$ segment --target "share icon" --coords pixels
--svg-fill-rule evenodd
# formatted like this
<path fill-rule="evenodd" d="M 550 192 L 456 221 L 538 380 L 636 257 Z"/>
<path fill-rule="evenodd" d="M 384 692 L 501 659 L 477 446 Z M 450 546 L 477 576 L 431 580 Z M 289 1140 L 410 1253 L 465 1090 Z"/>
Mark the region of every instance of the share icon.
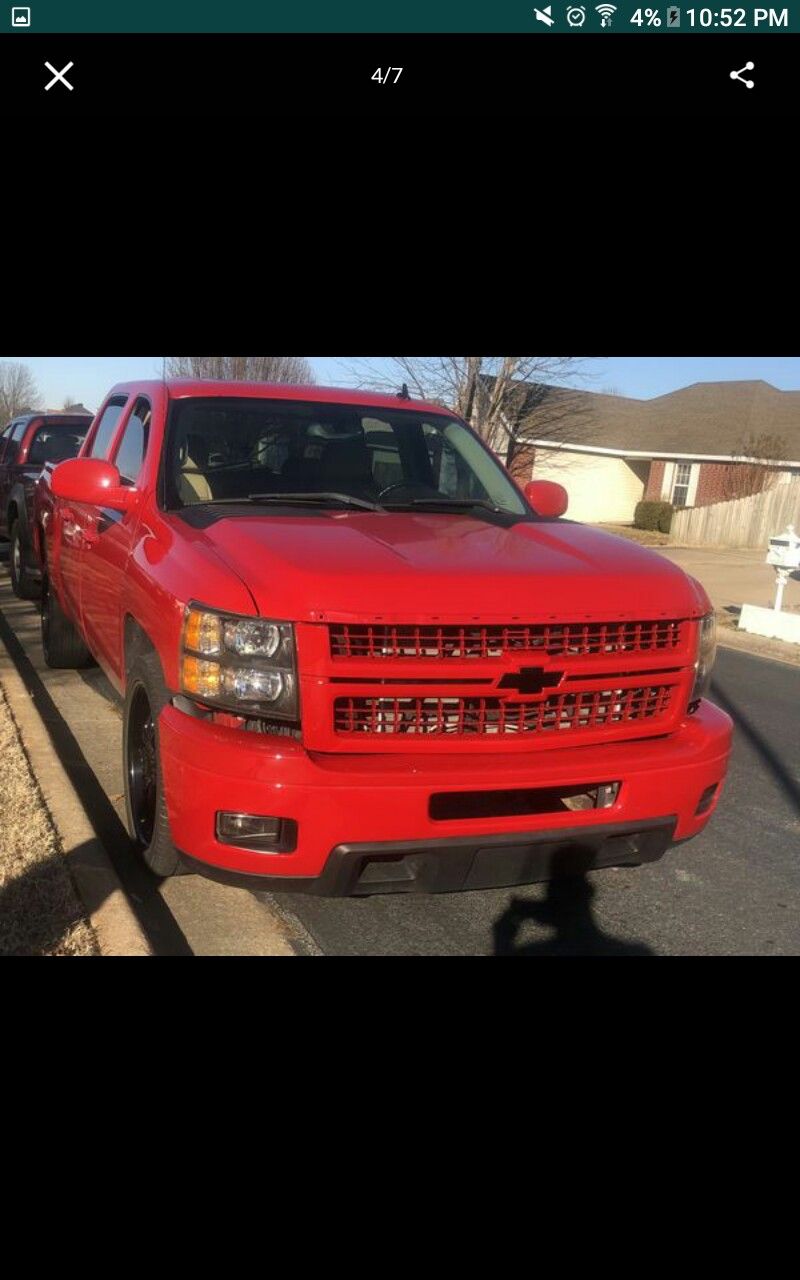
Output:
<path fill-rule="evenodd" d="M 755 85 L 753 80 L 744 79 L 740 72 L 745 71 L 750 71 L 754 70 L 754 64 L 752 61 L 748 61 L 740 70 L 732 70 L 730 73 L 730 78 L 734 80 L 738 79 L 742 81 L 748 89 L 752 89 Z"/>

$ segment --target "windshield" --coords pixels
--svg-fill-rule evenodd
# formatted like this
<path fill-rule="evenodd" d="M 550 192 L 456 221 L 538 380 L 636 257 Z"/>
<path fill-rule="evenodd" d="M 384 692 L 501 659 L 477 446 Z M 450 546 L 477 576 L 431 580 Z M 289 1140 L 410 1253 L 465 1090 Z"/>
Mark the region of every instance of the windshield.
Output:
<path fill-rule="evenodd" d="M 392 508 L 478 501 L 517 515 L 529 514 L 526 505 L 500 464 L 461 423 L 447 416 L 406 410 L 307 402 L 242 399 L 200 398 L 175 402 L 172 412 L 165 471 L 166 505 L 172 509 L 205 503 L 257 500 L 278 501 L 277 495 L 300 495 L 325 506 L 327 494 L 333 507 L 343 497 Z"/>

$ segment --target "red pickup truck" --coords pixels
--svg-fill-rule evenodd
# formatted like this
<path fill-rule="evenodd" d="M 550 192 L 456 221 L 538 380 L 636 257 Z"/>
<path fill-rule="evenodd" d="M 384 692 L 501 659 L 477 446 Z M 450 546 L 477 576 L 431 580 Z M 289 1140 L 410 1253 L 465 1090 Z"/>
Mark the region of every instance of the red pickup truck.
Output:
<path fill-rule="evenodd" d="M 79 456 L 42 473 L 35 516 L 43 561 L 42 640 L 50 666 L 80 665 L 94 657 L 124 697 L 123 754 L 129 828 L 147 865 L 160 876 L 190 869 L 236 883 L 333 895 L 469 889 L 525 883 L 597 867 L 648 862 L 702 830 L 718 802 L 730 749 L 731 721 L 706 698 L 715 648 L 714 614 L 703 587 L 667 560 L 631 542 L 562 519 L 567 497 L 561 486 L 535 480 L 521 490 L 469 426 L 443 407 L 399 397 L 319 387 L 171 380 L 115 386 L 96 417 Z"/>
<path fill-rule="evenodd" d="M 19 415 L 8 424 L 0 436 L 0 537 L 8 538 L 10 545 L 9 559 L 11 587 L 19 598 L 34 598 L 39 592 L 40 567 L 38 563 L 32 532 L 32 513 L 36 481 L 44 465 L 76 456 L 92 421 L 92 414 L 58 413 L 31 413 Z"/>

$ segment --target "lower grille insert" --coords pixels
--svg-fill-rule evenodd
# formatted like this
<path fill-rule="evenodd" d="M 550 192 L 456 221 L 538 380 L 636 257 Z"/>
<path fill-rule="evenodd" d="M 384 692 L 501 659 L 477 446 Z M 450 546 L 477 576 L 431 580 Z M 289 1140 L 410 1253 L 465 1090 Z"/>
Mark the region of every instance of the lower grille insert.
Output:
<path fill-rule="evenodd" d="M 334 701 L 334 729 L 337 734 L 373 736 L 404 733 L 437 736 L 511 735 L 590 730 L 621 724 L 654 720 L 665 717 L 669 713 L 674 684 L 657 683 L 610 689 L 559 693 L 537 701 L 517 701 L 492 697 L 340 697 Z"/>

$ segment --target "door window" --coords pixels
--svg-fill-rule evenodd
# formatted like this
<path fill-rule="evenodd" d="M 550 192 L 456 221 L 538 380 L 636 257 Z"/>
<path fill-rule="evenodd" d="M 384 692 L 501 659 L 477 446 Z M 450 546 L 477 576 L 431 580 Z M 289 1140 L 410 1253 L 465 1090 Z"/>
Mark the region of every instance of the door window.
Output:
<path fill-rule="evenodd" d="M 110 444 L 127 400 L 126 396 L 119 396 L 112 399 L 104 409 L 87 456 L 105 458 Z"/>
<path fill-rule="evenodd" d="M 42 466 L 46 463 L 55 463 L 76 457 L 86 435 L 86 429 L 78 426 L 68 428 L 62 425 L 55 426 L 46 424 L 36 430 L 28 451 L 28 464 Z"/>
<path fill-rule="evenodd" d="M 13 424 L 9 424 L 0 435 L 0 463 L 2 461 L 6 446 L 6 444 L 10 436 L 12 430 Z"/>
<path fill-rule="evenodd" d="M 115 461 L 122 482 L 131 485 L 136 482 L 143 462 L 147 447 L 151 416 L 151 406 L 146 398 L 140 397 L 136 402 L 124 430 L 123 435 L 117 450 Z"/>
<path fill-rule="evenodd" d="M 16 460 L 18 454 L 20 441 L 27 425 L 27 421 L 23 420 L 12 424 L 3 455 L 3 460 L 4 464 L 9 466 L 13 465 Z"/>

